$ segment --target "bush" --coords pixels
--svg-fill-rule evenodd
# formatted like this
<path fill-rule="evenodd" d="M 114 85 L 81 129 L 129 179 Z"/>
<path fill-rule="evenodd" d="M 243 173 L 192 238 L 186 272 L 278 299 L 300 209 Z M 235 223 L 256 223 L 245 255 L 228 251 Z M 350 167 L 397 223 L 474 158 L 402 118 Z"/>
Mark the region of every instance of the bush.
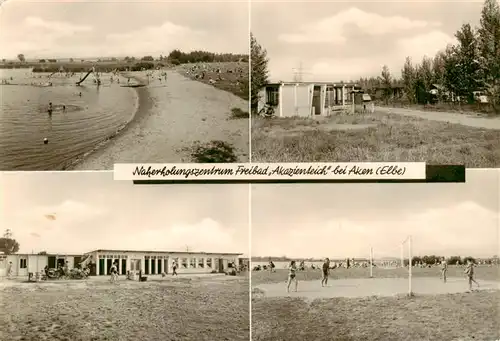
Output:
<path fill-rule="evenodd" d="M 240 119 L 244 118 L 248 119 L 249 117 L 249 113 L 239 108 L 234 107 L 234 108 L 231 109 L 231 119 Z"/>
<path fill-rule="evenodd" d="M 230 145 L 223 141 L 212 141 L 205 145 L 200 145 L 195 147 L 191 155 L 194 162 L 201 163 L 233 163 L 237 161 L 237 157 L 235 154 L 234 148 Z"/>

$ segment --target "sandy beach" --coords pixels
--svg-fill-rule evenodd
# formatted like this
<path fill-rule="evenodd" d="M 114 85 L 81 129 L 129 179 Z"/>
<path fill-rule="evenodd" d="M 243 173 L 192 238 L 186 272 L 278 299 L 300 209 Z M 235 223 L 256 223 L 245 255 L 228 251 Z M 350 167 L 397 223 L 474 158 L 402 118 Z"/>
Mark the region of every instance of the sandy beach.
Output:
<path fill-rule="evenodd" d="M 1 313 L 0 340 L 53 340 L 84 341 L 111 340 L 115 341 L 139 339 L 144 341 L 155 340 L 249 340 L 248 281 L 247 277 L 219 276 L 207 276 L 157 277 L 149 277 L 148 282 L 126 281 L 122 275 L 117 284 L 108 283 L 108 277 L 77 281 L 58 281 L 38 283 L 27 283 L 5 284 L 8 280 L 0 282 L 0 309 Z"/>
<path fill-rule="evenodd" d="M 212 86 L 189 79 L 174 71 L 169 71 L 167 83 L 158 81 L 152 82 L 149 86 L 137 89 L 139 97 L 139 109 L 135 117 L 123 131 L 99 149 L 84 158 L 74 166 L 72 170 L 111 170 L 114 163 L 169 163 L 192 162 L 190 154 L 192 147 L 198 143 L 207 143 L 213 140 L 220 140 L 233 145 L 240 162 L 248 162 L 249 138 L 249 122 L 245 119 L 230 119 L 231 108 L 238 108 L 248 112 L 248 102 L 228 92 L 219 90 Z M 137 72 L 132 75 L 141 82 L 147 83 L 146 72 Z"/>

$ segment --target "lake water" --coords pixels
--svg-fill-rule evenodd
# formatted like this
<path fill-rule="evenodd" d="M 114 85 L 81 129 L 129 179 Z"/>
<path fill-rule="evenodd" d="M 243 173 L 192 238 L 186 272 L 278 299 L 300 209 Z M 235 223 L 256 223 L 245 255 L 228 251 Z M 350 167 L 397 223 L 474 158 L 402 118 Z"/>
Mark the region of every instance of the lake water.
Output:
<path fill-rule="evenodd" d="M 79 158 L 101 145 L 132 119 L 138 103 L 137 95 L 134 89 L 121 87 L 116 81 L 117 77 L 113 76 L 115 81 L 111 83 L 111 74 L 101 74 L 102 84 L 99 88 L 94 84 L 92 74 L 79 87 L 74 84 L 81 78 L 79 73 L 70 77 L 58 73 L 49 78 L 49 74 L 33 73 L 28 69 L 0 70 L 0 79 L 5 80 L 14 85 L 0 85 L 0 170 L 63 170 Z M 48 105 L 51 101 L 54 108 L 52 115 L 48 114 Z M 53 86 L 44 87 L 39 85 L 51 81 Z M 120 81 L 123 85 L 127 81 L 121 77 Z M 44 138 L 48 138 L 48 144 L 44 144 Z M 62 105 L 66 105 L 66 111 L 62 110 Z"/>

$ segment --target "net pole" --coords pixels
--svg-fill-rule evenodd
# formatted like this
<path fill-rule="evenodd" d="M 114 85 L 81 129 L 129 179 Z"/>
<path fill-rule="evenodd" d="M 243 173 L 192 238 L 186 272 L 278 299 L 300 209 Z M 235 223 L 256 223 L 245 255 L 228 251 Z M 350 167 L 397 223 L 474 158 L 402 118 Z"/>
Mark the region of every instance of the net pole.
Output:
<path fill-rule="evenodd" d="M 401 244 L 400 256 L 401 264 L 400 266 L 403 268 L 405 267 L 404 260 L 404 243 Z"/>
<path fill-rule="evenodd" d="M 373 278 L 373 249 L 371 246 L 370 251 L 370 278 Z"/>
<path fill-rule="evenodd" d="M 408 244 L 409 262 L 409 294 L 411 297 L 412 293 L 412 265 L 413 267 L 412 260 L 412 238 L 413 237 L 409 236 L 408 240 Z"/>

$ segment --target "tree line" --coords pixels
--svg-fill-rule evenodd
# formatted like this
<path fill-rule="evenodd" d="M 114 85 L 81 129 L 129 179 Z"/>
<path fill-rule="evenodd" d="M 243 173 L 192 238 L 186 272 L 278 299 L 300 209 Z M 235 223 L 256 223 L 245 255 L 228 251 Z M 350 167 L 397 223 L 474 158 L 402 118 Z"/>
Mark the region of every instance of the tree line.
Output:
<path fill-rule="evenodd" d="M 469 23 L 465 23 L 455 34 L 458 43 L 446 46 L 433 57 L 426 56 L 419 62 L 412 61 L 411 57 L 407 57 L 402 68 L 400 78 L 394 77 L 387 66 L 383 66 L 380 77 L 361 78 L 358 82 L 365 91 L 371 94 L 381 91 L 382 99 L 386 101 L 397 98 L 410 104 L 427 104 L 439 102 L 465 103 L 472 104 L 479 100 L 478 94 L 483 93 L 496 113 L 500 113 L 500 9 L 497 0 L 485 0 L 482 10 L 479 27 L 472 27 Z M 251 107 L 254 114 L 257 108 L 259 90 L 268 83 L 268 60 L 266 51 L 251 33 Z"/>
<path fill-rule="evenodd" d="M 388 67 L 384 65 L 381 75 L 377 78 L 361 78 L 359 81 L 362 87 L 370 92 L 373 88 L 381 88 L 383 97 L 386 102 L 394 94 L 390 88 L 397 87 L 401 88 L 404 101 L 411 104 L 426 104 L 438 102 L 449 102 L 471 104 L 478 102 L 480 94 L 484 94 L 496 113 L 500 113 L 500 8 L 497 0 L 485 0 L 481 14 L 480 27 L 473 27 L 467 22 L 454 34 L 458 43 L 449 45 L 432 57 L 426 56 L 419 62 L 415 62 L 408 56 L 401 71 L 401 78 L 397 79 L 392 76 Z"/>
<path fill-rule="evenodd" d="M 207 63 L 220 62 L 248 62 L 248 55 L 243 54 L 221 53 L 214 53 L 200 50 L 188 52 L 183 52 L 175 48 L 168 56 L 161 55 L 156 58 L 150 55 L 139 58 L 127 56 L 122 59 L 124 62 L 128 63 L 143 64 L 136 67 L 132 66 L 132 70 L 144 68 L 153 68 L 158 65 L 162 66 L 166 64 L 178 65 L 182 64 L 203 62 Z M 26 67 L 35 67 L 41 70 L 51 69 L 51 66 L 40 67 L 38 64 L 53 63 L 51 64 L 61 62 L 56 59 L 39 59 L 38 62 L 27 62 L 24 54 L 18 54 L 18 61 Z M 115 57 L 104 59 L 97 59 L 97 63 L 110 63 L 108 62 L 119 64 L 119 59 Z M 75 63 L 74 59 L 70 58 L 68 63 Z M 79 63 L 84 63 L 86 59 L 79 59 Z M 14 66 L 14 62 L 9 62 L 7 66 Z M 5 59 L 2 59 L 3 63 L 7 63 Z M 120 64 L 115 66 L 119 68 Z"/>

